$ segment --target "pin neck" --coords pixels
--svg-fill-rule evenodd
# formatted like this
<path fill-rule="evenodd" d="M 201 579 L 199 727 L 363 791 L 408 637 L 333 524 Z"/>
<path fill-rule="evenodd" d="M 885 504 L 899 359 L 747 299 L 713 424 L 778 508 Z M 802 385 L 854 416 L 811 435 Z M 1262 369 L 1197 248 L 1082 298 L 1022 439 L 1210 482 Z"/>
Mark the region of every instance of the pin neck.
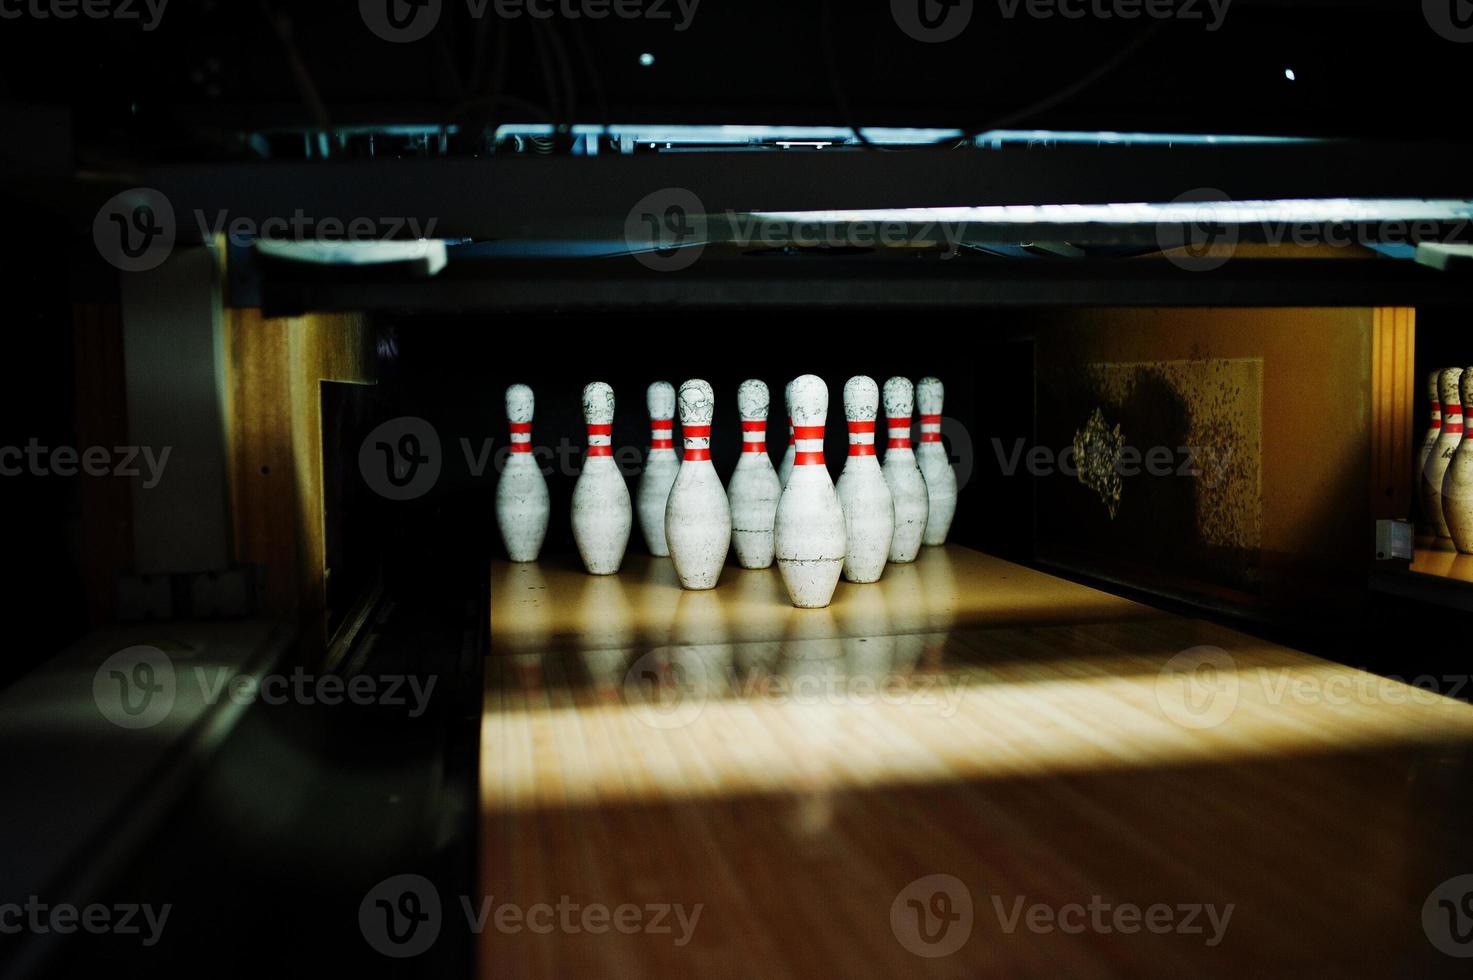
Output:
<path fill-rule="evenodd" d="M 891 450 L 908 450 L 912 449 L 911 438 L 911 417 L 891 417 L 887 418 L 888 433 L 889 437 L 887 448 Z"/>
<path fill-rule="evenodd" d="M 921 415 L 921 440 L 922 444 L 934 443 L 938 444 L 942 442 L 941 431 L 942 416 L 938 414 L 934 415 Z"/>
<path fill-rule="evenodd" d="M 1442 407 L 1442 420 L 1440 430 L 1441 434 L 1456 435 L 1461 435 L 1464 429 L 1462 410 L 1461 404 L 1455 403 L 1445 403 Z"/>
<path fill-rule="evenodd" d="M 531 439 L 532 422 L 510 422 L 509 426 L 511 435 L 511 454 L 532 454 Z"/>
<path fill-rule="evenodd" d="M 816 426 L 795 426 L 793 430 L 795 451 L 794 466 L 825 465 L 823 449 L 824 435 L 824 425 Z"/>
<path fill-rule="evenodd" d="M 689 462 L 711 461 L 710 446 L 711 425 L 707 424 L 702 426 L 690 425 L 682 425 L 682 431 L 684 446 L 684 461 Z"/>
<path fill-rule="evenodd" d="M 651 419 L 651 438 L 650 447 L 651 451 L 660 450 L 673 450 L 674 446 L 673 437 L 673 419 Z"/>
<path fill-rule="evenodd" d="M 875 440 L 876 424 L 874 420 L 863 421 L 849 420 L 848 424 L 849 438 L 849 457 L 875 456 Z"/>
<path fill-rule="evenodd" d="M 767 453 L 765 438 L 767 423 L 763 420 L 743 420 L 741 424 L 743 435 L 743 453 Z"/>
<path fill-rule="evenodd" d="M 600 424 L 587 424 L 588 442 L 587 457 L 612 457 L 612 423 Z"/>

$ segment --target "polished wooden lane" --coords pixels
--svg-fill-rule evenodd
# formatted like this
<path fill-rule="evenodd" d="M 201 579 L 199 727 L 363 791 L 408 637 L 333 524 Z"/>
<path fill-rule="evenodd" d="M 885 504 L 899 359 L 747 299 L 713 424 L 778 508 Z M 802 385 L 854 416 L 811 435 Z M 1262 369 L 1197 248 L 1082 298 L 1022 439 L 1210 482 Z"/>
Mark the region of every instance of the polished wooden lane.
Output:
<path fill-rule="evenodd" d="M 1463 975 L 1423 931 L 1423 904 L 1439 882 L 1473 870 L 1465 831 L 1473 708 L 1414 687 L 1344 668 L 1201 621 L 1188 620 L 967 550 L 927 548 L 915 566 L 891 566 L 879 586 L 841 586 L 831 610 L 797 611 L 787 603 L 777 573 L 728 570 L 713 593 L 681 593 L 667 561 L 632 558 L 618 578 L 591 578 L 564 564 L 492 567 L 492 644 L 482 736 L 482 890 L 497 906 L 550 907 L 533 928 L 488 926 L 480 941 L 482 976 L 1030 976 Z"/>

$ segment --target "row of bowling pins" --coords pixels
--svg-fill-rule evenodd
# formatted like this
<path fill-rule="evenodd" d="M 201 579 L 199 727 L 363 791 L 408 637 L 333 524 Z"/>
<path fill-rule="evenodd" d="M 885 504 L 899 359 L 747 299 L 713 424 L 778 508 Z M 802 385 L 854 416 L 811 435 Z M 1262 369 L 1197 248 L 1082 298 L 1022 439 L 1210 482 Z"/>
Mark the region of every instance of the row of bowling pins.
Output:
<path fill-rule="evenodd" d="M 1431 409 L 1430 425 L 1419 451 L 1418 464 L 1421 509 L 1425 523 L 1438 537 L 1451 538 L 1460 553 L 1473 554 L 1473 440 L 1465 439 L 1464 406 L 1473 406 L 1473 367 L 1443 369 L 1431 372 L 1426 380 Z"/>
<path fill-rule="evenodd" d="M 874 451 L 880 391 L 873 379 L 856 376 L 844 388 L 851 452 L 836 487 L 822 457 L 829 398 L 823 379 L 807 374 L 786 386 L 791 442 L 780 470 L 774 470 L 764 442 L 770 398 L 763 381 L 744 381 L 738 395 L 744 450 L 727 492 L 711 464 L 710 445 L 715 399 L 710 384 L 697 380 L 684 383 L 678 395 L 685 455 L 677 463 L 672 438 L 676 396 L 672 385 L 662 382 L 649 386 L 648 405 L 652 422 L 652 449 L 638 492 L 640 526 L 653 555 L 671 557 L 683 589 L 713 589 L 733 546 L 743 568 L 766 568 L 776 560 L 793 604 L 805 608 L 828 606 L 841 574 L 857 584 L 878 581 L 887 562 L 914 562 L 922 544 L 944 544 L 956 509 L 956 479 L 940 439 L 945 387 L 934 377 L 921 381 L 922 443 L 919 457 L 910 442 L 917 389 L 905 378 L 891 378 L 883 388 L 889 442 L 882 469 Z M 598 576 L 619 571 L 632 527 L 634 505 L 612 455 L 613 390 L 598 381 L 584 388 L 583 405 L 588 431 L 588 454 L 573 493 L 572 520 L 575 540 L 587 571 Z M 546 483 L 530 449 L 534 394 L 525 385 L 513 385 L 506 394 L 513 449 L 497 490 L 497 521 L 512 561 L 535 561 L 545 537 L 550 512 Z"/>

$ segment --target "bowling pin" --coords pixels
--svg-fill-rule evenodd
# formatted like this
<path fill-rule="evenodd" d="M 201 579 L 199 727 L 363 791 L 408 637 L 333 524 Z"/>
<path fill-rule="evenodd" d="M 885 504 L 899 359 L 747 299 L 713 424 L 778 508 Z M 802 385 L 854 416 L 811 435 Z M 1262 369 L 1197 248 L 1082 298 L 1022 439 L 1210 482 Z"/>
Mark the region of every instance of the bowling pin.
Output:
<path fill-rule="evenodd" d="M 844 512 L 847 546 L 843 569 L 844 579 L 856 583 L 871 583 L 879 580 L 887 563 L 895 528 L 895 514 L 892 496 L 875 453 L 875 436 L 879 402 L 879 387 L 872 378 L 862 376 L 849 379 L 844 390 L 844 404 L 849 433 L 849 455 L 836 487 Z"/>
<path fill-rule="evenodd" d="M 1420 491 L 1429 526 L 1438 537 L 1451 537 L 1442 506 L 1442 482 L 1450 462 L 1462 439 L 1463 428 L 1462 405 L 1459 387 L 1463 370 L 1458 368 L 1446 368 L 1439 373 L 1439 397 L 1442 415 L 1440 431 L 1423 469 Z"/>
<path fill-rule="evenodd" d="M 957 480 L 952 464 L 942 441 L 941 426 L 944 402 L 944 387 L 941 381 L 933 376 L 922 379 L 917 385 L 916 396 L 921 418 L 921 444 L 916 452 L 918 463 L 926 483 L 928 494 L 928 516 L 922 542 L 930 547 L 945 544 L 955 514 L 957 502 Z"/>
<path fill-rule="evenodd" d="M 507 389 L 505 399 L 511 438 L 510 453 L 500 475 L 495 501 L 497 525 L 509 558 L 514 562 L 533 562 L 537 560 L 549 526 L 550 506 L 548 487 L 531 445 L 531 432 L 535 406 L 533 390 L 526 385 L 514 384 Z"/>
<path fill-rule="evenodd" d="M 1473 554 L 1473 442 L 1465 431 L 1447 467 L 1441 489 L 1442 510 L 1450 535 L 1461 554 Z M 1460 379 L 1460 405 L 1473 405 L 1473 368 L 1463 369 Z"/>
<path fill-rule="evenodd" d="M 607 383 L 595 382 L 584 387 L 582 400 L 588 435 L 588 447 L 583 467 L 574 488 L 572 504 L 572 523 L 575 541 L 585 567 L 591 575 L 617 574 L 625 553 L 633 522 L 633 508 L 627 483 L 615 464 L 612 447 L 612 427 L 615 405 L 614 391 Z"/>
<path fill-rule="evenodd" d="M 711 384 L 693 379 L 681 385 L 679 401 L 684 449 L 684 457 L 669 495 L 665 518 L 666 538 L 682 589 L 697 591 L 715 588 L 731 546 L 732 518 L 726 493 L 711 461 L 710 440 L 715 400 Z"/>
<path fill-rule="evenodd" d="M 1438 389 L 1439 371 L 1435 370 L 1427 375 L 1426 388 L 1430 409 L 1430 424 L 1418 452 L 1414 484 L 1420 488 L 1421 475 L 1441 429 L 1441 406 Z M 1417 496 L 1417 508 L 1419 512 L 1420 524 L 1430 529 L 1433 522 L 1424 505 L 1420 492 Z"/>
<path fill-rule="evenodd" d="M 761 380 L 747 380 L 739 387 L 738 400 L 743 432 L 743 451 L 727 488 L 733 524 L 732 540 L 739 562 L 744 569 L 770 568 L 774 560 L 775 550 L 773 529 L 778 501 L 782 487 L 767 450 L 765 436 L 770 405 L 769 390 Z"/>
<path fill-rule="evenodd" d="M 790 477 L 794 464 L 796 449 L 794 435 L 792 403 L 794 382 L 790 381 L 786 386 L 784 404 L 788 421 L 789 441 L 787 449 L 778 469 L 778 474 L 781 486 L 785 488 Z"/>
<path fill-rule="evenodd" d="M 823 441 L 828 408 L 828 388 L 817 376 L 805 375 L 792 382 L 789 403 L 795 439 L 794 468 L 779 501 L 775 525 L 776 560 L 792 603 L 799 608 L 821 608 L 829 605 L 843 567 L 846 545 L 844 514 L 824 460 Z"/>
<path fill-rule="evenodd" d="M 675 414 L 676 394 L 672 384 L 662 381 L 651 384 L 647 391 L 647 404 L 651 422 L 651 438 L 649 454 L 636 491 L 636 505 L 641 532 L 650 553 L 657 557 L 669 557 L 664 525 L 665 511 L 670 491 L 681 464 L 673 445 L 673 419 Z"/>
<path fill-rule="evenodd" d="M 907 378 L 893 377 L 884 384 L 884 396 L 889 438 L 883 465 L 883 473 L 891 491 L 895 508 L 895 530 L 890 551 L 890 562 L 907 563 L 915 560 L 921 545 L 929 513 L 928 489 L 911 444 L 911 430 L 914 401 L 914 387 Z"/>

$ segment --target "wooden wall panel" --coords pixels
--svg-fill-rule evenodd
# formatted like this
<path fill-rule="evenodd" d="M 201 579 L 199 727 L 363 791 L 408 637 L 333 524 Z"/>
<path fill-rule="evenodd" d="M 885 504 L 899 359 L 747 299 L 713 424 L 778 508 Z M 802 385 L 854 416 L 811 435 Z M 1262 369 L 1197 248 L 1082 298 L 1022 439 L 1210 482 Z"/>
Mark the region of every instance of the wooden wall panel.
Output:
<path fill-rule="evenodd" d="M 1415 388 L 1415 310 L 1411 308 L 1379 308 L 1374 311 L 1373 336 L 1371 413 L 1372 418 L 1371 473 L 1371 516 L 1377 520 L 1409 519 L 1414 488 L 1413 411 Z"/>
<path fill-rule="evenodd" d="M 226 337 L 232 470 L 231 483 L 237 561 L 264 569 L 263 613 L 301 621 L 313 646 L 325 646 L 329 639 L 324 626 L 326 530 L 324 517 L 321 384 L 326 381 L 366 384 L 375 382 L 373 344 L 365 318 L 355 314 L 325 314 L 282 319 L 266 319 L 257 308 L 226 310 Z"/>

